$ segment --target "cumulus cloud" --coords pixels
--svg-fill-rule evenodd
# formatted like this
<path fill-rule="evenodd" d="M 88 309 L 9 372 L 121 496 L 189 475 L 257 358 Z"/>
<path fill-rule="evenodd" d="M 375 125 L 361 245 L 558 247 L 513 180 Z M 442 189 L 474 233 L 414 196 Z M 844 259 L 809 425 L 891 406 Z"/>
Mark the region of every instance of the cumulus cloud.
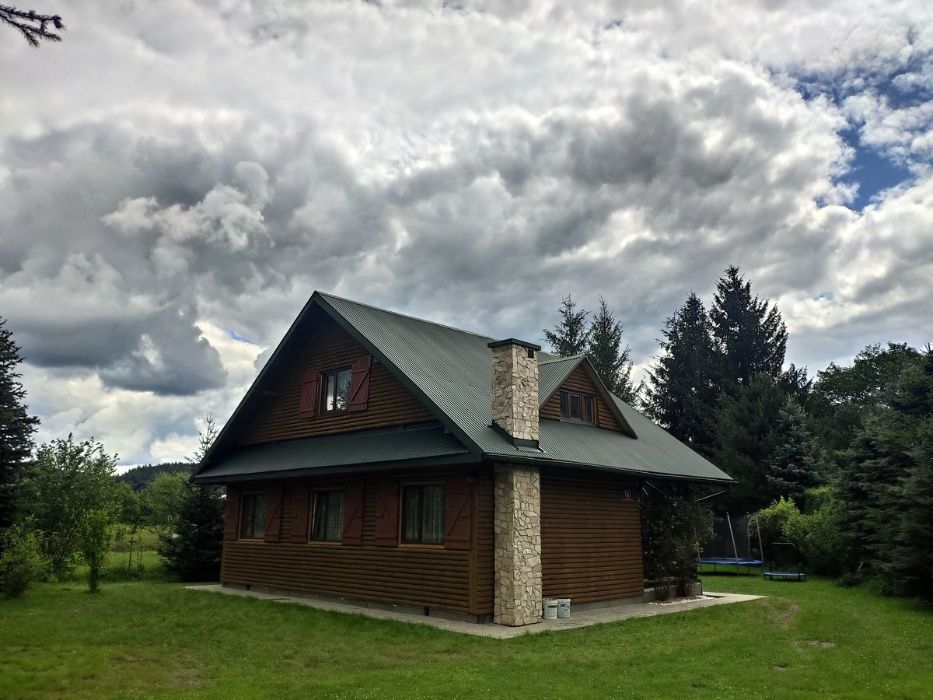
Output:
<path fill-rule="evenodd" d="M 217 11 L 195 0 L 126 5 L 119 14 L 90 2 L 74 8 L 65 42 L 37 53 L 10 41 L 0 49 L 9 72 L 0 111 L 0 305 L 27 357 L 27 388 L 46 437 L 70 430 L 99 436 L 129 463 L 183 456 L 191 451 L 196 417 L 210 410 L 225 419 L 311 290 L 317 288 L 497 335 L 539 339 L 561 297 L 570 291 L 589 307 L 601 293 L 618 312 L 640 368 L 651 361 L 660 324 L 691 290 L 706 294 L 727 264 L 740 263 L 762 293 L 778 300 L 792 331 L 789 360 L 816 368 L 885 338 L 926 342 L 921 329 L 931 327 L 931 113 L 933 17 L 924 3 L 621 3 L 420 3 L 242 3 Z M 911 179 L 877 196 L 862 212 L 852 208 L 857 186 L 848 177 L 859 147 L 910 170 Z"/>

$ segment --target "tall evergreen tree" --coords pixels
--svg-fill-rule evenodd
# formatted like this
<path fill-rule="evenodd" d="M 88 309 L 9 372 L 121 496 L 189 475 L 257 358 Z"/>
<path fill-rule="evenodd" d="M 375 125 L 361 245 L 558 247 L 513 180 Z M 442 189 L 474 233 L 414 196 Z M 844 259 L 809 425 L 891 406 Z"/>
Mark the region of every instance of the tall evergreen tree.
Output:
<path fill-rule="evenodd" d="M 775 500 L 782 497 L 794 500 L 798 506 L 802 507 L 803 497 L 806 490 L 817 485 L 820 481 L 816 468 L 816 462 L 812 449 L 812 438 L 806 427 L 806 417 L 802 409 L 794 398 L 788 396 L 775 426 L 775 449 L 768 461 L 766 476 L 770 499 Z"/>
<path fill-rule="evenodd" d="M 599 309 L 594 315 L 589 331 L 587 354 L 597 373 L 610 391 L 628 403 L 634 403 L 637 398 L 637 392 L 631 381 L 632 365 L 629 346 L 622 347 L 622 339 L 623 329 L 602 297 L 600 297 Z"/>
<path fill-rule="evenodd" d="M 714 375 L 715 352 L 707 315 L 703 303 L 696 294 L 691 293 L 681 308 L 666 320 L 660 343 L 663 353 L 648 374 L 649 378 L 646 393 L 646 409 L 650 416 L 675 437 L 708 456 L 713 446 L 711 419 L 716 403 Z"/>
<path fill-rule="evenodd" d="M 763 373 L 775 378 L 780 375 L 785 357 L 787 334 L 786 328 L 778 309 L 766 300 L 762 301 L 752 294 L 751 283 L 742 277 L 738 267 L 730 265 L 718 282 L 710 315 L 711 327 L 721 358 L 720 368 L 722 373 L 723 389 L 730 392 L 736 384 L 748 384 L 756 374 Z"/>
<path fill-rule="evenodd" d="M 770 486 L 768 482 L 769 466 L 781 441 L 781 437 L 777 430 L 787 398 L 774 379 L 766 374 L 757 374 L 746 384 L 738 386 L 734 395 L 722 396 L 720 408 L 716 413 L 715 433 L 717 437 L 717 444 L 712 460 L 738 482 L 721 504 L 734 513 L 747 513 L 767 506 L 770 500 Z"/>
<path fill-rule="evenodd" d="M 5 319 L 0 318 L 0 529 L 10 526 L 14 520 L 18 492 L 24 477 L 33 446 L 32 437 L 38 423 L 36 418 L 28 415 L 24 402 L 25 394 L 17 369 L 22 360 L 11 332 L 6 326 Z"/>
<path fill-rule="evenodd" d="M 562 357 L 567 357 L 581 354 L 585 352 L 589 337 L 589 331 L 586 324 L 588 313 L 577 305 L 573 300 L 571 294 L 563 299 L 559 309 L 560 321 L 552 330 L 544 330 L 545 337 L 555 353 Z"/>

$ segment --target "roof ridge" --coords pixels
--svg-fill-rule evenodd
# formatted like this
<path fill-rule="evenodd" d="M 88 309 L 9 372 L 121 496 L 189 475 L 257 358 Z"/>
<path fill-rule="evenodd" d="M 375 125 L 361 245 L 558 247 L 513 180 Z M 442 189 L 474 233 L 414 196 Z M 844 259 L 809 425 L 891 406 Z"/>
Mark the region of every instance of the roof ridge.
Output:
<path fill-rule="evenodd" d="M 562 357 L 556 357 L 553 359 L 543 360 L 539 361 L 539 365 L 546 364 L 550 364 L 567 361 L 574 360 L 578 360 L 587 356 L 585 353 L 580 353 L 575 355 Z"/>
<path fill-rule="evenodd" d="M 470 335 L 486 340 L 496 340 L 493 337 L 447 324 L 440 323 L 415 316 L 358 301 L 330 293 L 316 290 L 316 293 L 323 297 L 331 299 L 335 299 L 355 305 L 427 324 Z"/>

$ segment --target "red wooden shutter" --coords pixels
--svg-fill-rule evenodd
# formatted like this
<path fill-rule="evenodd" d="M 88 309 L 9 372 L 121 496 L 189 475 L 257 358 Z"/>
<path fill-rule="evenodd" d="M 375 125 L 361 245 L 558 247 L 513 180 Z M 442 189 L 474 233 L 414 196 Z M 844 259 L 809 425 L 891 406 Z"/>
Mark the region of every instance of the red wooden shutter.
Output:
<path fill-rule="evenodd" d="M 319 377 L 318 373 L 308 372 L 303 376 L 300 388 L 299 411 L 299 415 L 303 417 L 312 417 L 316 415 L 319 401 Z"/>
<path fill-rule="evenodd" d="M 281 486 L 270 488 L 266 495 L 267 503 L 267 519 L 265 528 L 264 539 L 267 542 L 279 542 L 281 537 L 282 511 L 282 499 L 283 491 Z"/>
<path fill-rule="evenodd" d="M 346 545 L 362 545 L 364 495 L 363 482 L 359 480 L 347 485 L 343 492 L 343 506 L 344 518 L 342 538 L 342 543 Z"/>
<path fill-rule="evenodd" d="M 398 483 L 390 481 L 383 481 L 378 484 L 377 491 L 377 509 L 375 527 L 375 544 L 382 546 L 396 546 L 398 542 L 398 512 L 399 508 Z"/>
<path fill-rule="evenodd" d="M 472 526 L 473 496 L 472 487 L 468 480 L 466 475 L 456 475 L 448 478 L 445 485 L 445 529 L 444 546 L 449 549 L 467 550 L 471 548 L 472 540 Z"/>
<path fill-rule="evenodd" d="M 350 386 L 350 393 L 347 410 L 352 412 L 363 411 L 367 409 L 368 405 L 370 380 L 372 364 L 372 355 L 365 355 L 356 359 L 352 366 L 352 370 Z"/>
<path fill-rule="evenodd" d="M 239 510 L 240 492 L 238 487 L 227 486 L 226 493 L 224 520 L 224 540 L 236 540 L 238 536 L 239 524 Z"/>
<path fill-rule="evenodd" d="M 289 525 L 289 539 L 291 542 L 302 543 L 307 542 L 309 531 L 309 523 L 310 491 L 306 485 L 302 484 L 296 484 L 291 486 L 290 493 L 292 501 L 291 508 L 291 521 Z"/>

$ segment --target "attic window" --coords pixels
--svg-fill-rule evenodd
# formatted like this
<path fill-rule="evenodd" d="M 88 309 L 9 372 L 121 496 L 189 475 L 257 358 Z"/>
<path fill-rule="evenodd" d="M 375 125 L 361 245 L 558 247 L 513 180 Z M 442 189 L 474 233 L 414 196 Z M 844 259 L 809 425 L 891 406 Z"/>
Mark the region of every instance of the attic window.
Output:
<path fill-rule="evenodd" d="M 562 420 L 588 423 L 592 424 L 594 421 L 594 405 L 593 396 L 585 394 L 567 391 L 560 391 L 560 416 Z"/>
<path fill-rule="evenodd" d="M 349 367 L 336 370 L 332 370 L 321 374 L 321 412 L 343 411 L 348 408 L 352 371 Z"/>

